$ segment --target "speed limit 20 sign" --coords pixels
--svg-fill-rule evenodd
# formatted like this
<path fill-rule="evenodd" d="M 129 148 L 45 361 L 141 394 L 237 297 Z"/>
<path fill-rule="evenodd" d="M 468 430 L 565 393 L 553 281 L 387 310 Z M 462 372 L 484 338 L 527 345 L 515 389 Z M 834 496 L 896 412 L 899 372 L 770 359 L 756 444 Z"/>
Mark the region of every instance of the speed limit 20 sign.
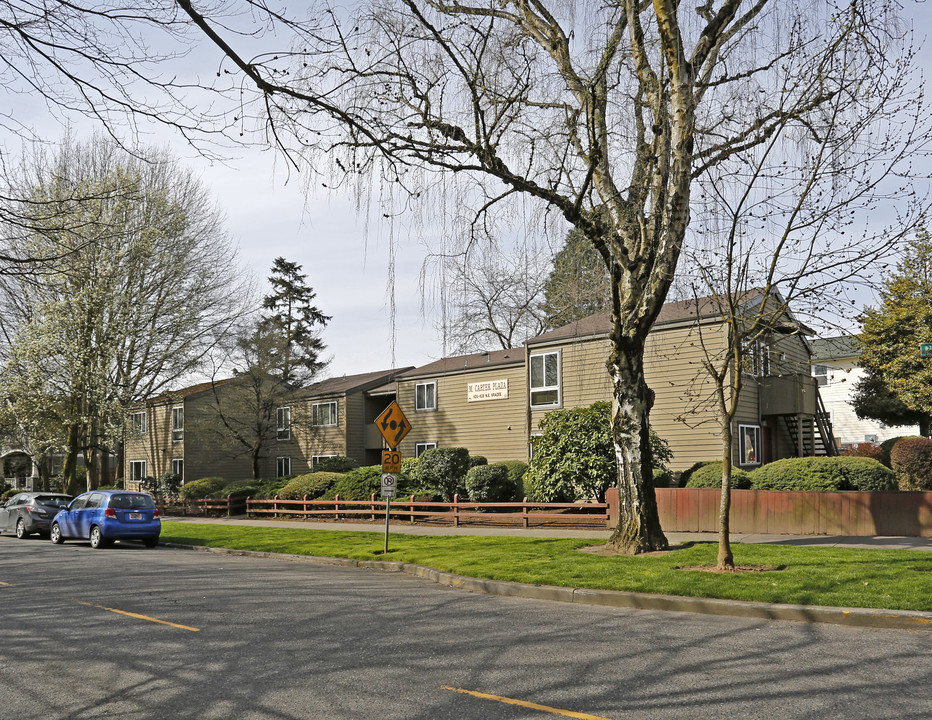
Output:
<path fill-rule="evenodd" d="M 390 498 L 396 496 L 396 475 L 388 473 L 381 475 L 381 496 Z"/>
<path fill-rule="evenodd" d="M 382 473 L 393 474 L 398 475 L 401 471 L 401 464 L 402 456 L 400 451 L 394 450 L 382 450 Z"/>

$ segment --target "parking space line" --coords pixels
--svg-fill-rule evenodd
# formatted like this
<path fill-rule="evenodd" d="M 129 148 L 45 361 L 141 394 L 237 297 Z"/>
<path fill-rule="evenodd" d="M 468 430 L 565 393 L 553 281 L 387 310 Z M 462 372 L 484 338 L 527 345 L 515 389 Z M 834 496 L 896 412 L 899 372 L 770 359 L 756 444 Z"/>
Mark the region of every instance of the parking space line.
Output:
<path fill-rule="evenodd" d="M 609 718 L 555 708 L 535 703 L 489 694 L 463 689 L 446 686 L 441 686 L 441 689 L 447 690 L 472 696 L 483 699 L 495 701 L 541 711 L 566 717 L 575 718 L 578 720 L 610 720 Z"/>
<path fill-rule="evenodd" d="M 183 625 L 170 622 L 139 614 L 133 613 L 82 601 L 76 601 L 81 605 L 101 609 L 126 616 L 151 622 L 165 625 L 193 632 L 199 632 L 198 628 Z"/>

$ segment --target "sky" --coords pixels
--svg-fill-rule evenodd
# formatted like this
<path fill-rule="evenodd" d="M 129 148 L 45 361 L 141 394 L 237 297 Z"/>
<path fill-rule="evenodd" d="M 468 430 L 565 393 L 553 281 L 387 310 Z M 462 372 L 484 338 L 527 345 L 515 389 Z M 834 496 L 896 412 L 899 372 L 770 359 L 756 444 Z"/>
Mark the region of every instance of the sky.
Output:
<path fill-rule="evenodd" d="M 322 336 L 331 362 L 324 374 L 331 377 L 404 366 L 423 365 L 444 356 L 434 308 L 421 296 L 421 273 L 428 246 L 437 240 L 428 230 L 422 237 L 409 234 L 402 219 L 390 230 L 378 214 L 368 224 L 347 195 L 332 194 L 322 190 L 309 197 L 304 190 L 302 176 L 288 173 L 282 158 L 272 151 L 244 150 L 221 165 L 192 153 L 179 138 L 167 138 L 168 145 L 199 175 L 225 217 L 227 229 L 239 250 L 243 270 L 254 274 L 263 293 L 271 264 L 277 256 L 302 265 L 308 284 L 316 291 L 319 310 L 332 317 Z M 904 13 L 912 20 L 918 41 L 925 44 L 919 63 L 926 74 L 932 77 L 932 53 L 927 36 L 932 35 L 932 2 L 904 0 Z M 396 313 L 393 329 L 388 292 L 390 237 L 397 239 L 394 294 Z"/>

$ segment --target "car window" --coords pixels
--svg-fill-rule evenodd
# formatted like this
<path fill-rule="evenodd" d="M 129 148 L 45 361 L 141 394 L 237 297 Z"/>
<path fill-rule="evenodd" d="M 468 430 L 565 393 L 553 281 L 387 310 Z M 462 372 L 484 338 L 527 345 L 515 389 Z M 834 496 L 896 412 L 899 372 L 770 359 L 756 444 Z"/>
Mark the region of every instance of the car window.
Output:
<path fill-rule="evenodd" d="M 91 508 L 96 508 L 100 506 L 104 497 L 102 493 L 95 493 L 90 496 L 85 507 L 90 509 Z"/>
<path fill-rule="evenodd" d="M 90 496 L 88 495 L 81 495 L 74 499 L 69 506 L 69 510 L 78 510 L 84 508 Z"/>
<path fill-rule="evenodd" d="M 22 495 L 15 495 L 6 502 L 6 507 L 13 507 L 21 503 Z"/>
<path fill-rule="evenodd" d="M 154 507 L 153 499 L 149 495 L 141 494 L 122 494 L 112 496 L 110 500 L 110 507 L 120 509 L 150 509 Z"/>
<path fill-rule="evenodd" d="M 45 496 L 41 495 L 36 497 L 36 502 L 46 506 L 60 508 L 66 506 L 69 501 L 69 497 L 59 496 Z"/>

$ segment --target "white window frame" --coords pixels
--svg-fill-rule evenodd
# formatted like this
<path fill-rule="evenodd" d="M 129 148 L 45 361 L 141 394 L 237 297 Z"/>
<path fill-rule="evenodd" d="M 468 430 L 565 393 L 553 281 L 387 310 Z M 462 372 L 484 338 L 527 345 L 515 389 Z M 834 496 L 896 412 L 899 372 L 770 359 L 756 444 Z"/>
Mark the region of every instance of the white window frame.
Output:
<path fill-rule="evenodd" d="M 743 425 L 739 425 L 738 440 L 737 446 L 739 455 L 739 460 L 738 465 L 743 467 L 754 466 L 760 466 L 762 463 L 762 431 L 760 425 Z M 749 437 L 751 440 L 751 446 L 753 450 L 753 459 L 749 460 L 746 451 L 747 447 L 746 444 Z"/>
<path fill-rule="evenodd" d="M 528 381 L 530 404 L 532 408 L 560 407 L 562 400 L 561 380 L 562 368 L 562 358 L 559 350 L 550 351 L 531 354 L 528 361 Z M 556 365 L 556 384 L 547 384 L 547 361 L 548 357 L 554 357 Z M 556 392 L 556 399 L 548 402 L 535 402 L 535 396 L 540 394 Z M 540 363 L 543 383 L 535 386 L 534 381 L 534 368 L 536 361 Z"/>
<path fill-rule="evenodd" d="M 184 458 L 173 458 L 171 461 L 171 468 L 172 474 L 176 475 L 180 478 L 182 483 L 184 482 Z"/>
<path fill-rule="evenodd" d="M 171 412 L 172 440 L 173 443 L 178 443 L 183 441 L 184 437 L 184 405 L 172 407 Z M 180 425 L 178 421 L 180 417 Z"/>
<path fill-rule="evenodd" d="M 133 434 L 144 435 L 147 431 L 147 412 L 143 411 L 138 411 L 130 413 L 130 428 Z"/>
<path fill-rule="evenodd" d="M 437 380 L 422 382 L 415 384 L 415 412 L 429 412 L 437 410 Z"/>
<path fill-rule="evenodd" d="M 435 449 L 437 448 L 437 442 L 419 442 L 415 444 L 415 458 L 419 457 L 428 450 Z"/>
<path fill-rule="evenodd" d="M 312 425 L 322 427 L 334 427 L 338 425 L 339 419 L 339 414 L 338 401 L 334 400 L 330 401 L 322 402 L 312 404 Z M 332 410 L 328 411 L 328 415 L 327 422 L 321 422 L 321 420 L 319 408 L 332 406 Z"/>
<path fill-rule="evenodd" d="M 338 457 L 338 454 L 334 453 L 335 454 L 330 454 L 312 455 L 311 460 L 311 468 L 315 467 L 321 460 L 329 458 Z"/>
<path fill-rule="evenodd" d="M 280 456 L 276 458 L 276 477 L 283 477 L 290 476 L 292 467 L 291 458 L 290 456 Z"/>
<path fill-rule="evenodd" d="M 129 480 L 133 482 L 139 482 L 148 476 L 147 471 L 147 460 L 131 460 L 129 463 Z"/>
<path fill-rule="evenodd" d="M 277 428 L 277 434 L 276 439 L 279 441 L 286 441 L 291 439 L 291 406 L 283 406 L 277 408 L 276 412 Z"/>

